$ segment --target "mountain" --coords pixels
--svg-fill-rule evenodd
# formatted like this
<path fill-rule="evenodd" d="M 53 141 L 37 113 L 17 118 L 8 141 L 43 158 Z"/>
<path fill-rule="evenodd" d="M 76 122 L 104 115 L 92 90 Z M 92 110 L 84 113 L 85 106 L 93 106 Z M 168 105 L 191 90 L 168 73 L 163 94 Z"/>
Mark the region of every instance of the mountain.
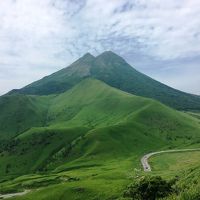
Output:
<path fill-rule="evenodd" d="M 12 90 L 9 94 L 24 94 L 41 95 L 58 94 L 68 90 L 85 78 L 92 77 L 96 79 L 100 80 L 106 83 L 111 86 L 130 93 L 141 96 L 156 99 L 161 102 L 167 105 L 180 110 L 200 110 L 200 97 L 196 95 L 189 94 L 172 88 L 165 85 L 139 72 L 132 67 L 122 58 L 111 51 L 107 51 L 96 57 L 95 57 L 88 53 L 79 59 L 68 67 L 61 70 L 53 74 L 31 84 L 21 89 L 16 90 Z"/>
<path fill-rule="evenodd" d="M 92 65 L 92 63 L 95 59 L 95 57 L 88 53 L 73 63 L 68 67 L 61 70 L 49 76 L 44 77 L 44 78 L 29 85 L 19 90 L 13 90 L 8 94 L 17 94 L 15 93 L 22 94 L 43 95 L 45 95 L 61 93 L 71 88 L 76 84 L 85 78 L 89 76 L 90 76 L 90 69 Z"/>

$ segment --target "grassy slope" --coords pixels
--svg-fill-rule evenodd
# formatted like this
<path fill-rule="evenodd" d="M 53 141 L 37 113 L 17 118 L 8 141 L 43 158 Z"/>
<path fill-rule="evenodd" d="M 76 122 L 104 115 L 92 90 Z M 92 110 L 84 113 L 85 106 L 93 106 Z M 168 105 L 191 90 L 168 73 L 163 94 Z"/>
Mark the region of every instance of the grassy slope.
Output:
<path fill-rule="evenodd" d="M 56 121 L 58 124 L 63 123 L 68 126 L 74 126 L 81 125 L 88 126 L 92 128 L 106 126 L 116 124 L 125 120 L 128 115 L 147 105 L 151 100 L 146 99 L 135 96 L 129 94 L 110 87 L 103 83 L 94 79 L 88 79 L 83 81 L 72 89 L 71 90 L 60 95 L 55 98 L 49 110 L 49 124 L 54 124 Z"/>
<path fill-rule="evenodd" d="M 199 158 L 200 154 L 199 150 L 194 152 L 174 153 L 168 153 L 155 156 L 150 159 L 150 162 L 153 169 L 153 174 L 157 175 L 161 175 L 167 178 L 173 178 L 176 176 L 178 177 L 178 181 L 177 181 L 176 185 L 178 192 L 178 194 L 172 195 L 173 196 L 166 199 L 169 200 L 198 200 L 199 198 L 200 192 L 200 179 L 199 181 L 200 173 L 200 162 Z"/>
<path fill-rule="evenodd" d="M 1 178 L 8 176 L 16 176 L 29 173 L 38 171 L 39 172 L 45 170 L 47 164 L 54 160 L 59 163 L 59 159 L 63 157 L 64 155 L 67 156 L 67 152 L 63 150 L 70 148 L 69 147 L 73 140 L 85 133 L 88 129 L 81 128 L 67 129 L 62 128 L 58 129 L 48 128 L 33 128 L 28 131 L 20 135 L 14 140 L 16 142 L 11 142 L 0 153 L 1 158 L 0 173 Z M 58 152 L 61 151 L 56 158 L 50 158 Z"/>
<path fill-rule="evenodd" d="M 17 136 L 17 142 L 14 142 L 12 147 L 8 146 L 6 151 L 1 151 L 0 162 L 1 175 L 3 179 L 8 179 L 19 174 L 26 174 L 36 171 L 42 173 L 36 180 L 31 174 L 23 181 L 23 177 L 10 181 L 3 182 L 0 186 L 2 191 L 23 188 L 47 185 L 47 187 L 16 199 L 61 199 L 65 198 L 74 199 L 108 199 L 109 197 L 115 199 L 121 195 L 122 191 L 130 180 L 129 177 L 135 176 L 134 168 L 140 169 L 139 159 L 144 153 L 160 149 L 190 146 L 198 146 L 198 139 L 200 135 L 200 131 L 199 120 L 188 115 L 174 110 L 163 105 L 156 101 L 135 96 L 118 90 L 108 86 L 102 82 L 92 79 L 87 79 L 65 93 L 56 96 L 44 97 L 31 96 L 26 98 L 39 98 L 38 102 L 42 102 L 39 106 L 43 105 L 44 102 L 49 102 L 46 109 L 45 122 L 46 128 L 43 127 L 33 128 Z M 81 180 L 67 181 L 62 181 L 65 176 L 73 177 L 77 177 Z M 58 178 L 55 178 L 55 173 Z"/>
<path fill-rule="evenodd" d="M 192 116 L 197 118 L 200 119 L 200 112 L 186 112 Z"/>
<path fill-rule="evenodd" d="M 153 156 L 149 161 L 151 166 L 154 173 L 161 173 L 163 172 L 168 175 L 180 174 L 189 169 L 193 167 L 199 166 L 200 164 L 199 155 L 200 157 L 200 151 L 192 151 L 194 152 L 189 152 L 171 153 L 167 153 L 159 155 Z"/>
<path fill-rule="evenodd" d="M 33 96 L 17 95 L 13 95 L 11 96 L 4 96 L 0 97 L 0 139 L 8 139 L 27 130 L 32 127 L 37 126 L 43 126 L 45 125 L 46 115 L 47 109 L 49 105 L 50 97 L 39 97 Z"/>
<path fill-rule="evenodd" d="M 198 200 L 200 197 L 200 179 L 199 181 L 200 173 L 200 162 L 199 164 L 191 167 L 191 168 L 184 172 L 180 178 L 180 179 L 177 184 L 177 187 L 181 189 L 178 189 L 181 191 L 179 195 L 174 197 L 174 199 L 181 200 Z M 171 198 L 169 198 L 169 200 L 173 199 Z"/>

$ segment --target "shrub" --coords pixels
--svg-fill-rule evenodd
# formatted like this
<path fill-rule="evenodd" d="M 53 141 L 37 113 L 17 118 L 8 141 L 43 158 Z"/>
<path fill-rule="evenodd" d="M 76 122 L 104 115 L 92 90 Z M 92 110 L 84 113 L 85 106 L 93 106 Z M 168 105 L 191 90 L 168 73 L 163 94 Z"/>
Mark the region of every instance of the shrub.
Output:
<path fill-rule="evenodd" d="M 134 200 L 154 200 L 165 197 L 173 193 L 173 187 L 172 189 L 173 182 L 168 182 L 160 177 L 158 176 L 147 177 L 149 176 L 145 177 L 143 177 L 129 186 L 128 187 L 124 194 L 124 197 L 129 197 L 133 199 Z"/>

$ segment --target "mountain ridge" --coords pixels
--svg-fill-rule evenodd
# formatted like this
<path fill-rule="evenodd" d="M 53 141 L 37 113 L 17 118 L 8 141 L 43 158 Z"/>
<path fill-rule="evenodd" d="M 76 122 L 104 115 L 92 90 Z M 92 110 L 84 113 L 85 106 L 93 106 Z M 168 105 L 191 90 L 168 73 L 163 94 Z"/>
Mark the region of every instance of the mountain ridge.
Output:
<path fill-rule="evenodd" d="M 55 162 L 55 167 L 59 165 L 62 168 L 74 161 L 82 159 L 85 164 L 85 159 L 93 157 L 92 162 L 96 159 L 101 157 L 105 158 L 115 156 L 125 158 L 133 154 L 134 151 L 143 151 L 147 148 L 146 145 L 154 149 L 156 145 L 160 146 L 175 145 L 179 142 L 186 145 L 196 144 L 200 136 L 199 120 L 191 116 L 168 107 L 155 100 L 136 96 L 112 87 L 101 81 L 93 78 L 86 78 L 69 90 L 61 94 L 45 96 L 19 95 L 17 100 L 15 95 L 5 96 L 4 104 L 0 104 L 1 108 L 5 108 L 0 114 L 0 141 L 7 138 L 10 144 L 5 147 L 2 141 L 0 145 L 0 151 L 4 152 L 0 158 L 2 164 L 0 167 L 0 175 L 5 174 L 5 169 L 7 164 L 11 164 L 10 172 L 22 173 L 34 172 L 34 170 L 55 169 L 49 164 Z M 74 140 L 80 140 L 80 143 L 76 143 L 76 146 L 70 146 Z M 21 165 L 18 169 L 17 164 L 26 160 L 26 164 Z M 64 148 L 64 154 L 58 157 L 60 150 L 62 153 Z M 29 170 L 30 165 L 34 165 L 34 169 Z M 12 121 L 13 126 L 9 126 Z M 16 106 L 12 106 L 14 102 Z M 31 162 L 28 161 L 31 157 Z M 66 157 L 66 151 L 68 156 Z"/>
<path fill-rule="evenodd" d="M 153 79 L 146 75 L 140 72 L 135 69 L 130 65 L 122 58 L 116 54 L 110 51 L 106 51 L 96 57 L 88 53 L 83 56 L 69 66 L 58 71 L 54 73 L 28 85 L 21 89 L 11 91 L 7 94 L 13 94 L 17 93 L 24 94 L 47 95 L 52 94 L 58 94 L 68 90 L 85 78 L 90 77 L 100 80 L 106 83 L 111 86 L 130 93 L 133 94 L 145 97 L 156 99 L 165 104 L 174 108 L 181 110 L 200 110 L 200 97 L 197 95 L 186 93 L 170 87 Z"/>

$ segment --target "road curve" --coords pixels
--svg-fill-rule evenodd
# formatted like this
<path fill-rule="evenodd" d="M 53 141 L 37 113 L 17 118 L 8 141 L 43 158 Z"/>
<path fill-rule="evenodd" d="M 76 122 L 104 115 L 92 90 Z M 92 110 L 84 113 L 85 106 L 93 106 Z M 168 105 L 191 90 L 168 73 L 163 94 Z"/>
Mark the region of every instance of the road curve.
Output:
<path fill-rule="evenodd" d="M 200 151 L 200 148 L 195 148 L 197 149 L 185 149 L 169 150 L 161 151 L 149 153 L 145 155 L 141 158 L 141 163 L 145 172 L 149 172 L 152 171 L 151 168 L 150 164 L 148 163 L 148 159 L 154 155 L 165 153 L 181 152 L 194 151 Z"/>

